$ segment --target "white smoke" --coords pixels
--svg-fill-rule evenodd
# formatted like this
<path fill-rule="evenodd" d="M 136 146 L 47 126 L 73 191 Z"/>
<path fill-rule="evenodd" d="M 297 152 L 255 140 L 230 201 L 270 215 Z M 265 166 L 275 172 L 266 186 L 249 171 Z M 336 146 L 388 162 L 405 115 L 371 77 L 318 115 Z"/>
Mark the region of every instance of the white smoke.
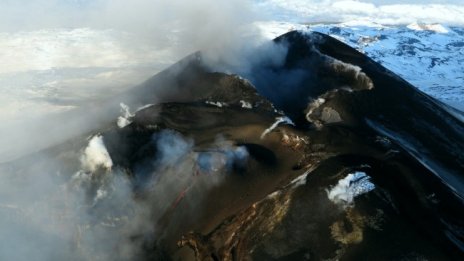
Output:
<path fill-rule="evenodd" d="M 92 172 L 96 172 L 99 168 L 103 168 L 107 170 L 111 170 L 113 163 L 111 158 L 104 144 L 102 135 L 96 135 L 90 139 L 88 145 L 85 149 L 83 154 L 80 158 L 83 170 Z"/>
<path fill-rule="evenodd" d="M 121 111 L 121 113 L 122 115 L 118 117 L 117 121 L 117 125 L 119 128 L 123 128 L 131 123 L 131 122 L 130 118 L 134 116 L 134 114 L 130 112 L 130 107 L 123 103 L 120 103 Z"/>
<path fill-rule="evenodd" d="M 127 176 L 119 171 L 110 171 L 113 164 L 103 143 L 102 136 L 98 135 L 92 138 L 80 152 L 69 151 L 50 158 L 47 153 L 36 154 L 34 158 L 25 160 L 19 165 L 0 165 L 1 182 L 0 187 L 0 227 L 2 231 L 0 238 L 0 260 L 111 260 L 130 260 L 138 248 L 124 241 L 130 234 L 138 232 L 143 223 L 132 224 L 136 217 L 142 214 L 141 207 L 133 198 L 130 184 Z M 123 254 L 121 245 L 123 241 L 130 250 L 130 254 Z M 99 170 L 104 170 L 106 175 L 99 175 Z M 132 228 L 133 224 L 138 229 Z"/>
<path fill-rule="evenodd" d="M 211 148 L 212 154 L 224 156 L 212 158 L 208 163 L 209 170 L 200 169 L 199 153 L 194 150 L 194 141 L 176 132 L 167 130 L 154 135 L 152 144 L 156 149 L 156 154 L 133 173 L 135 179 L 130 179 L 125 171 L 114 165 L 104 142 L 104 136 L 99 134 L 91 137 L 81 150 L 74 152 L 69 151 L 52 158 L 45 157 L 45 153 L 39 154 L 39 158 L 26 160 L 29 165 L 0 165 L 1 180 L 0 187 L 0 227 L 2 231 L 0 238 L 0 260 L 105 260 L 133 260 L 144 255 L 142 243 L 152 244 L 162 231 L 157 230 L 157 223 L 169 210 L 176 209 L 176 213 L 194 218 L 198 206 L 204 198 L 204 192 L 223 181 L 231 162 L 237 161 L 246 164 L 248 154 L 245 148 L 233 146 L 219 139 Z M 138 177 L 148 177 L 143 181 L 146 197 L 135 200 L 133 188 Z M 64 162 L 65 158 L 72 162 Z"/>
<path fill-rule="evenodd" d="M 240 73 L 247 72 L 253 63 L 281 63 L 286 53 L 286 48 L 267 43 L 267 39 L 262 38 L 254 23 L 260 15 L 250 0 L 219 1 L 205 0 L 189 2 L 179 0 L 167 1 L 136 0 L 132 1 L 116 0 L 78 1 L 40 0 L 22 1 L 0 1 L 0 57 L 9 63 L 0 69 L 0 82 L 2 90 L 0 119 L 8 128 L 1 130 L 0 148 L 7 148 L 10 141 L 17 144 L 14 149 L 0 149 L 0 161 L 15 158 L 29 151 L 42 149 L 57 142 L 56 136 L 61 141 L 96 127 L 96 122 L 118 116 L 100 111 L 95 114 L 82 111 L 81 122 L 57 125 L 56 118 L 46 119 L 51 112 L 61 112 L 87 105 L 89 101 L 97 103 L 102 99 L 132 87 L 188 54 L 199 50 L 203 50 L 203 59 L 213 70 Z M 49 126 L 54 126 L 49 137 L 33 137 L 35 132 L 47 136 Z M 25 125 L 40 117 L 40 122 L 32 124 L 31 131 L 26 131 Z M 80 117 L 64 117 L 69 121 Z M 121 125 L 127 124 L 127 120 L 121 119 Z"/>
<path fill-rule="evenodd" d="M 0 70 L 27 69 L 29 64 L 31 69 L 45 69 L 49 68 L 94 66 L 95 67 L 122 67 L 140 62 L 149 64 L 161 61 L 150 61 L 149 59 L 165 60 L 171 63 L 192 52 L 199 50 L 205 50 L 211 60 L 222 60 L 226 57 L 217 57 L 228 55 L 227 59 L 233 59 L 237 45 L 244 38 L 256 37 L 256 29 L 252 24 L 258 14 L 252 10 L 252 1 L 244 0 L 225 1 L 200 0 L 191 3 L 179 0 L 163 1 L 139 0 L 128 1 L 120 0 L 72 1 L 50 0 L 37 0 L 23 1 L 0 1 L 0 46 L 4 40 L 6 45 L 12 47 L 9 52 L 0 51 L 0 57 L 11 58 L 17 55 L 21 58 L 8 61 L 11 65 Z M 17 40 L 25 41 L 28 45 L 16 45 Z M 41 59 L 35 59 L 37 53 Z M 21 23 L 17 20 L 21 16 Z M 224 52 L 227 48 L 230 52 Z"/>
<path fill-rule="evenodd" d="M 193 141 L 188 139 L 183 138 L 181 135 L 173 131 L 164 131 L 156 135 L 157 140 L 158 158 L 157 156 L 158 165 L 162 167 L 173 167 L 192 150 L 193 145 Z"/>

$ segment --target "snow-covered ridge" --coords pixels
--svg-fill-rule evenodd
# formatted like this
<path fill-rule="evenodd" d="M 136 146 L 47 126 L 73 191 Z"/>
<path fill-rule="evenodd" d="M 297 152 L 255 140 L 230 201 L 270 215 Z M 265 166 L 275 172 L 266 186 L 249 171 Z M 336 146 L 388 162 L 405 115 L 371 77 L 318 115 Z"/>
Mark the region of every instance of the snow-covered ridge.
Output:
<path fill-rule="evenodd" d="M 454 104 L 459 103 L 464 104 L 464 71 L 463 67 L 464 61 L 464 28 L 456 27 L 450 27 L 434 24 L 412 24 L 407 26 L 389 27 L 370 27 L 364 26 L 350 27 L 334 25 L 315 25 L 308 29 L 321 32 L 334 36 L 369 56 L 408 81 L 423 91 L 443 101 Z"/>
<path fill-rule="evenodd" d="M 330 24 L 323 23 L 319 24 L 297 24 L 285 22 L 271 21 L 257 24 L 268 38 L 272 38 L 291 30 L 314 31 L 325 33 L 355 48 L 369 56 L 426 93 L 462 110 L 464 109 L 464 27 L 447 26 L 440 24 L 415 23 L 397 26 L 376 24 L 361 25 L 355 21 L 353 22 Z"/>
<path fill-rule="evenodd" d="M 271 39 L 291 30 L 312 30 L 328 34 L 346 43 L 364 53 L 405 79 L 423 91 L 457 108 L 464 110 L 464 2 L 460 0 L 445 0 L 439 2 L 431 0 L 402 2 L 393 0 L 320 0 L 311 1 L 299 0 L 257 0 L 256 4 L 260 11 L 268 16 L 268 20 L 255 23 L 265 36 Z"/>

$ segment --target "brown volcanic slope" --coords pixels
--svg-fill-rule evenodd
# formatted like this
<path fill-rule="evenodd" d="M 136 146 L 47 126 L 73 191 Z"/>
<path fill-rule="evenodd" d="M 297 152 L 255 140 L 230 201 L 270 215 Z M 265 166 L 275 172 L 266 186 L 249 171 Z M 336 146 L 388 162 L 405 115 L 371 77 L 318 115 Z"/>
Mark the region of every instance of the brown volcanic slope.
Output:
<path fill-rule="evenodd" d="M 113 100 L 123 100 L 133 107 L 150 103 L 157 103 L 141 110 L 131 119 L 132 123 L 121 129 L 111 125 L 100 132 L 116 169 L 130 176 L 135 200 L 144 206 L 151 229 L 130 234 L 114 232 L 115 237 L 128 237 L 128 244 L 137 244 L 140 249 L 127 259 L 138 260 L 274 260 L 373 259 L 457 259 L 463 257 L 464 215 L 463 201 L 464 145 L 464 124 L 449 114 L 446 107 L 418 90 L 362 54 L 326 35 L 291 32 L 275 40 L 289 48 L 284 65 L 255 65 L 249 76 L 255 86 L 239 77 L 210 71 L 202 65 L 201 54 L 192 55 L 133 90 L 130 100 L 124 95 Z M 353 204 L 336 204 L 328 199 L 327 191 L 348 174 L 357 171 L 365 172 L 375 185 L 375 189 L 356 198 Z M 49 150 L 51 155 L 63 155 L 63 151 L 81 148 L 83 142 L 76 141 Z M 278 119 L 289 116 L 295 124 L 283 123 L 266 132 Z M 76 159 L 60 170 L 74 173 L 79 167 Z M 123 244 L 114 249 L 115 259 L 125 259 L 119 254 Z M 178 147 L 184 148 L 181 153 L 175 153 Z M 19 161 L 10 165 L 22 166 Z"/>

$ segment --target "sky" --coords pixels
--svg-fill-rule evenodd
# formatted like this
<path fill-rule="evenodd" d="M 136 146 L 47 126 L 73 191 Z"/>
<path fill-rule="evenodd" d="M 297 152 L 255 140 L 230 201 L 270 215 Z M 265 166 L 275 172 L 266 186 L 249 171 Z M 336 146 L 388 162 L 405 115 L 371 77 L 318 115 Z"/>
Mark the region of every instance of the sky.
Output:
<path fill-rule="evenodd" d="M 135 30 L 137 26 L 149 29 L 159 29 L 159 22 L 185 18 L 183 13 L 177 10 L 187 10 L 195 6 L 185 1 L 176 0 L 166 1 L 134 0 L 130 1 L 118 0 L 1 0 L 0 5 L 0 31 L 10 31 L 40 29 L 54 27 L 84 27 Z M 405 1 L 397 0 L 375 0 L 367 1 L 345 0 L 256 0 L 240 1 L 217 1 L 208 3 L 208 8 L 252 7 L 257 7 L 252 16 L 246 16 L 255 19 L 273 19 L 289 12 L 297 15 L 298 19 L 305 20 L 323 19 L 340 20 L 349 18 L 369 16 L 373 19 L 380 15 L 385 21 L 387 15 L 396 19 L 395 12 L 405 16 L 402 20 L 415 19 L 422 19 L 426 22 L 442 20 L 448 22 L 464 23 L 463 18 L 458 15 L 463 13 L 464 2 L 460 0 L 426 0 L 422 1 L 414 0 Z M 203 8 L 208 1 L 203 0 L 198 2 L 199 7 Z M 433 7 L 434 11 L 428 10 Z M 447 9 L 448 13 L 442 11 Z M 405 10 L 410 12 L 401 12 Z"/>

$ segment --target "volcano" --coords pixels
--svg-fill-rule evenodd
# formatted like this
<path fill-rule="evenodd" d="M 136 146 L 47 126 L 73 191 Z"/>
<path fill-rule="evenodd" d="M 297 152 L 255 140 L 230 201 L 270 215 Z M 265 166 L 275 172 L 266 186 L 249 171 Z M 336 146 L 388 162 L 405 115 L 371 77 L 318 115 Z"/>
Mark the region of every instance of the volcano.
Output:
<path fill-rule="evenodd" d="M 103 104 L 112 108 L 122 101 L 131 108 L 141 108 L 134 113 L 128 113 L 119 127 L 113 121 L 91 132 L 89 140 L 82 136 L 45 150 L 47 157 L 39 157 L 35 154 L 1 165 L 3 169 L 9 169 L 19 176 L 50 162 L 61 162 L 47 169 L 51 172 L 70 173 L 68 183 L 84 177 L 85 212 L 93 214 L 92 221 L 79 225 L 79 234 L 69 243 L 76 245 L 92 230 L 106 231 L 101 238 L 117 238 L 116 242 L 103 251 L 97 243 L 91 245 L 93 250 L 77 247 L 71 248 L 72 256 L 78 260 L 90 251 L 97 259 L 126 260 L 294 260 L 423 259 L 430 260 L 461 259 L 464 255 L 464 126 L 462 113 L 430 97 L 368 57 L 343 43 L 324 34 L 293 31 L 274 39 L 274 44 L 286 47 L 286 55 L 282 63 L 255 63 L 246 75 L 228 74 L 216 71 L 204 62 L 201 52 L 193 54 L 126 93 L 112 98 Z M 123 199 L 107 196 L 100 187 L 108 185 L 111 176 L 126 177 L 130 192 L 126 196 L 138 204 L 137 211 Z M 119 216 L 112 219 L 114 226 L 102 226 L 108 223 L 108 216 Z M 125 245 L 135 246 L 135 250 L 124 252 Z M 70 151 L 85 153 L 80 158 Z M 66 257 L 67 253 L 58 253 L 59 257 Z"/>

